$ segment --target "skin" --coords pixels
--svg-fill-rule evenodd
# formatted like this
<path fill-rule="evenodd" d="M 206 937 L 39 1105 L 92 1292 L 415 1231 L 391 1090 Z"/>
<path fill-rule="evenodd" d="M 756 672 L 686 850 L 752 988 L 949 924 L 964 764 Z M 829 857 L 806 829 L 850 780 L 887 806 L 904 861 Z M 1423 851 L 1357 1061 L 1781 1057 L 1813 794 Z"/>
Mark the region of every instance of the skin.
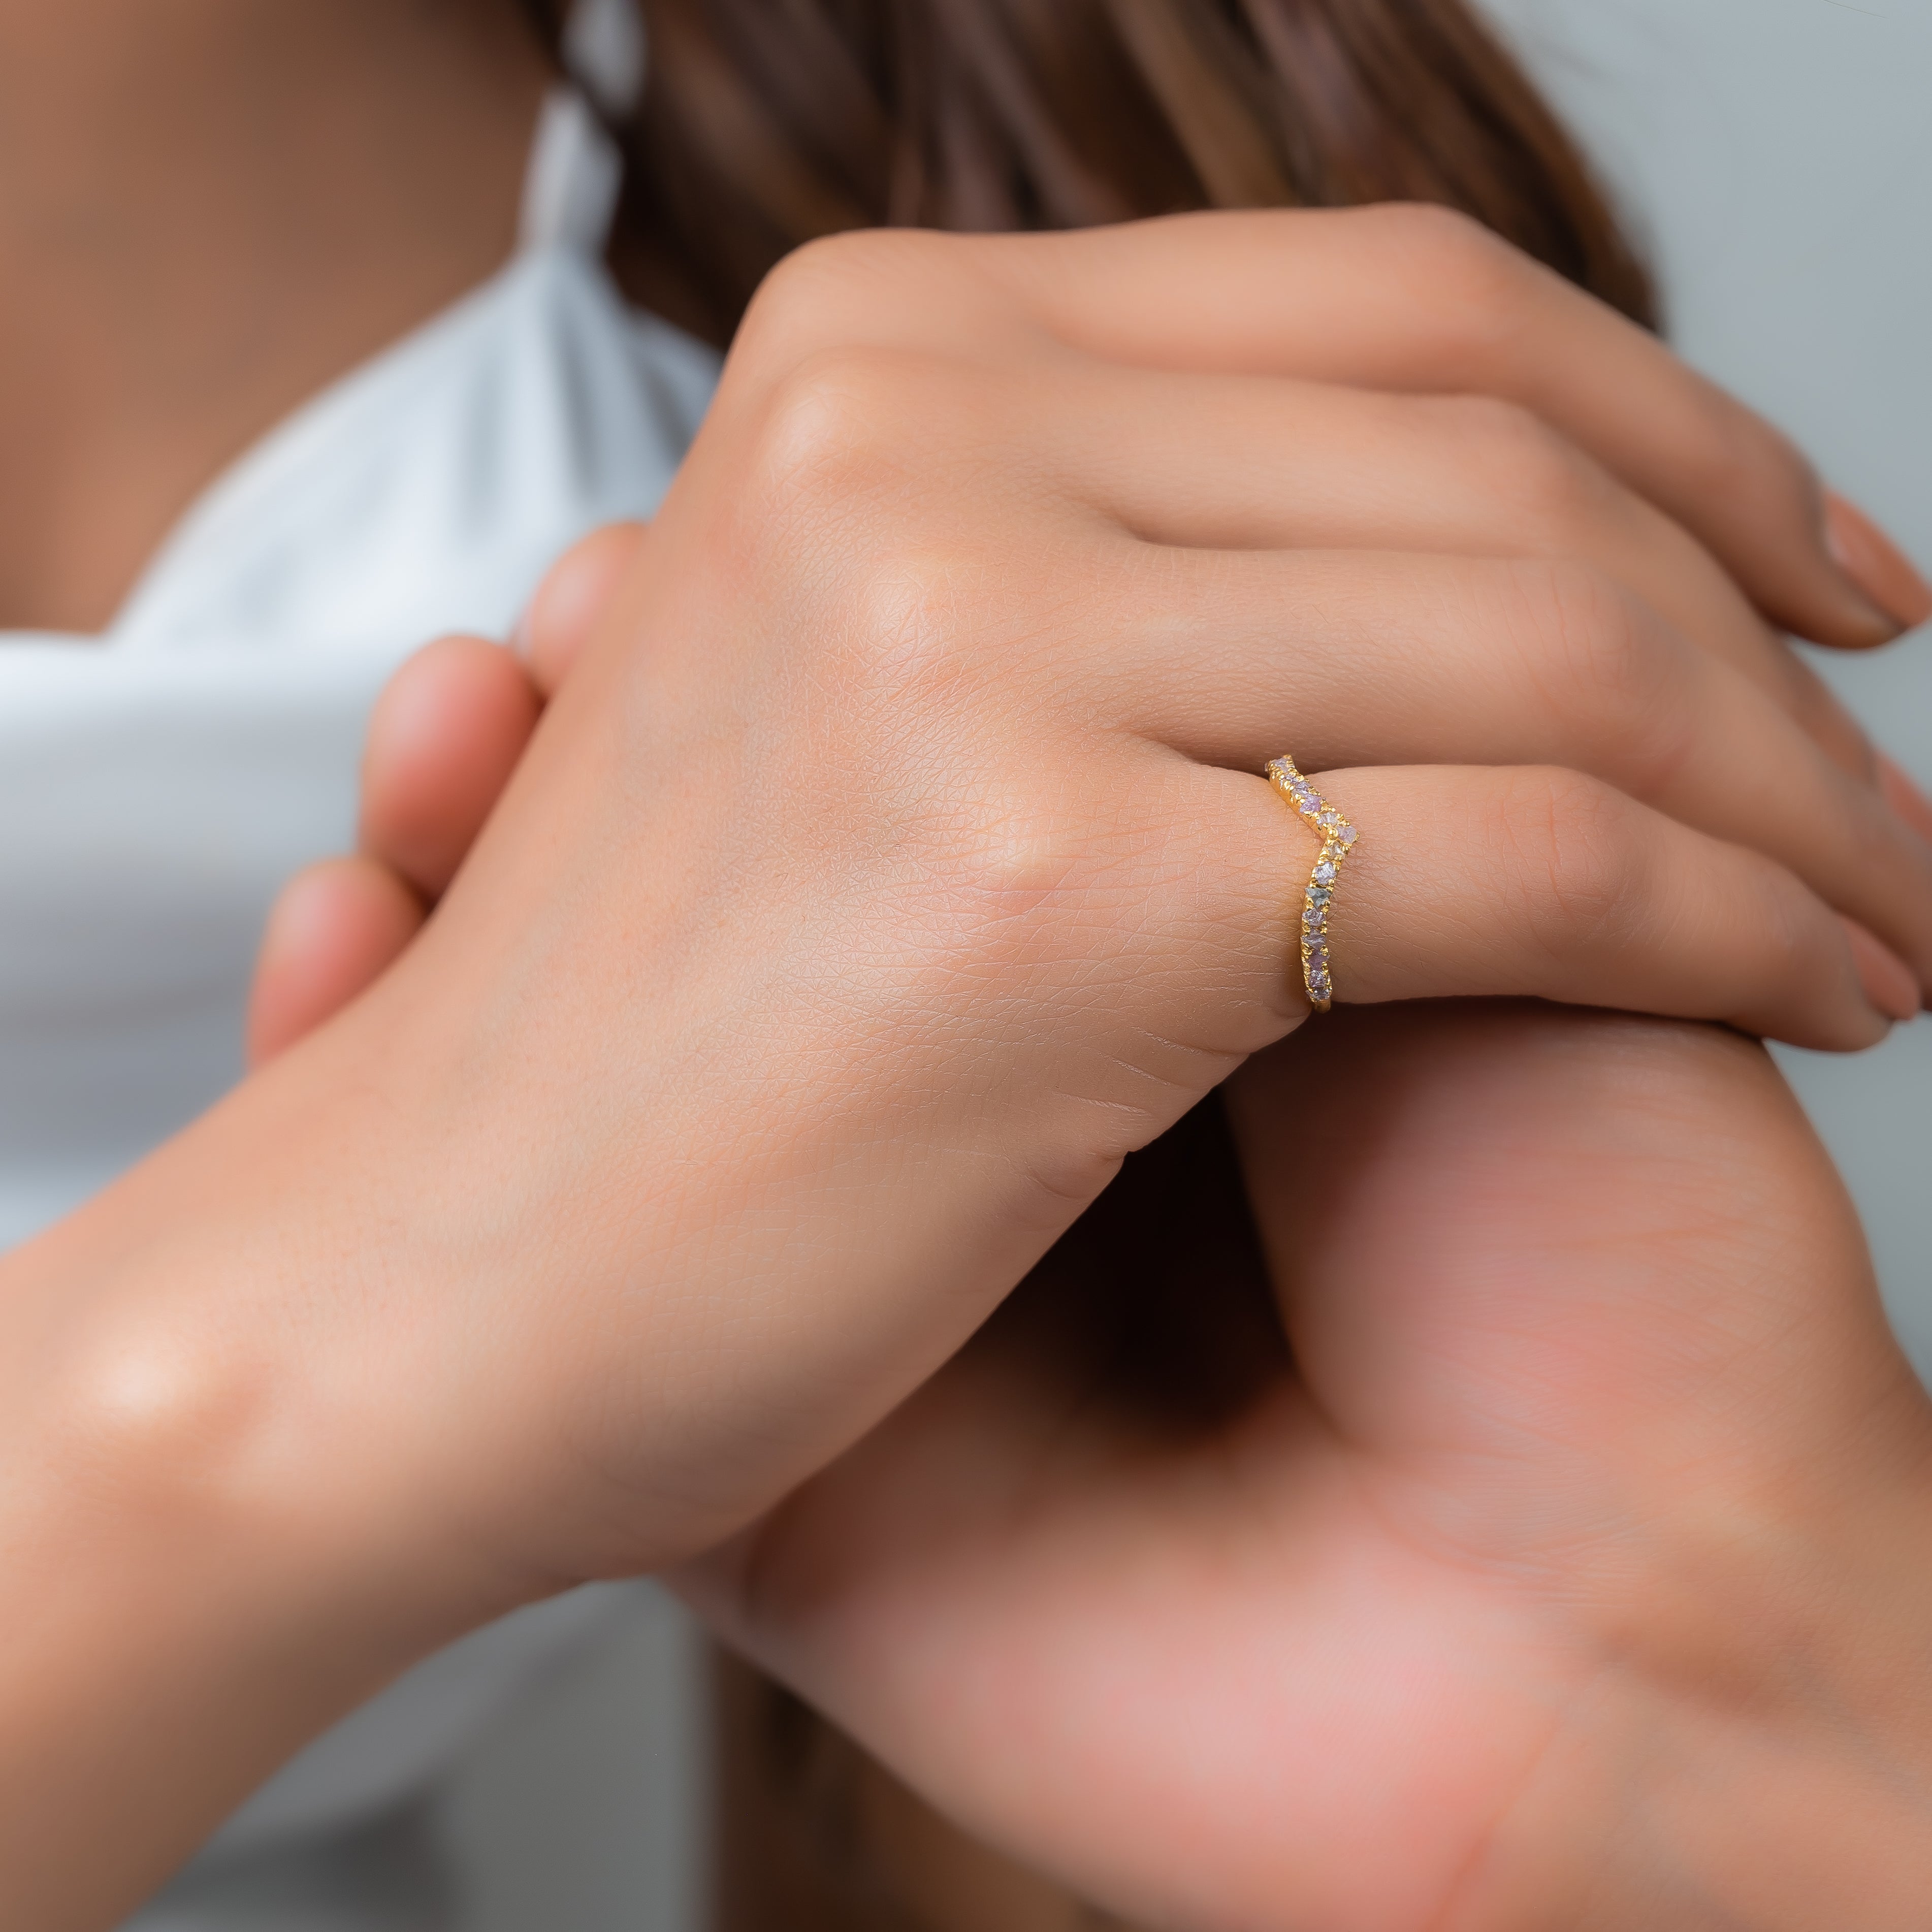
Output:
<path fill-rule="evenodd" d="M 1735 1036 L 1659 1023 L 1480 1005 L 1378 1010 L 1306 1033 L 1244 1070 L 1229 1100 L 1292 1362 L 1264 1345 L 1244 1282 L 1067 1270 L 1034 1282 L 939 1378 L 687 1586 L 719 1628 L 973 1830 L 1138 1925 L 1201 1932 L 1424 1932 L 1424 1928 L 1913 1926 L 1932 1870 L 1932 1690 L 1924 1602 L 1932 1544 L 1932 1414 L 1880 1315 L 1857 1227 L 1828 1163 L 1762 1052 Z M 1173 1381 L 1204 1364 L 1199 1405 L 1178 1403 Z M 1214 1346 L 1216 1330 L 1250 1366 L 1231 1377 Z"/>
<path fill-rule="evenodd" d="M 1418 214 L 1204 221 L 1041 245 L 859 240 L 810 251 L 767 290 L 665 516 L 428 930 L 382 982 L 88 1208 L 1 1263 L 0 1858 L 16 1919 L 34 1928 L 110 1924 L 280 1756 L 416 1657 L 495 1612 L 578 1579 L 688 1560 L 741 1531 L 855 1442 L 942 1364 L 1119 1166 L 1304 1012 L 1284 980 L 1283 878 L 1306 862 L 1258 759 L 1291 742 L 1384 844 L 1359 876 L 1366 997 L 1520 991 L 1748 1018 L 1823 1043 L 1869 1041 L 1924 977 L 1932 929 L 1923 848 L 1870 783 L 1862 743 L 1793 676 L 1762 616 L 1862 646 L 1894 628 L 1833 560 L 1809 473 L 1762 427 L 1452 221 Z M 1257 533 L 1252 490 L 1215 499 L 1177 460 L 1202 391 L 1226 380 L 1228 434 L 1266 388 L 1286 425 L 1296 384 L 1381 386 L 1365 409 L 1412 395 L 1381 478 L 1426 457 L 1438 392 L 1491 388 L 1486 436 L 1454 419 L 1484 512 L 1432 578 L 1439 528 L 1364 514 L 1341 548 L 1297 553 L 1295 475 Z M 1629 670 L 1684 693 L 1735 758 L 1787 755 L 1822 814 L 1815 846 L 1779 819 L 1748 848 L 1674 761 L 1589 735 L 1598 679 Z M 1352 649 L 1462 610 L 1510 620 L 1506 742 L 1376 736 L 1394 663 Z M 1564 418 L 1560 369 L 1606 356 L 1636 403 L 1612 424 Z M 1523 550 L 1524 449 L 1544 485 L 1587 477 Z M 1358 370 L 1288 366 L 1337 329 L 1383 358 Z M 1154 423 L 1131 464 L 1088 465 L 1102 424 Z M 1439 332 L 1417 334 L 1396 272 L 1429 276 Z M 1425 832 L 1453 808 L 1490 845 L 1431 850 Z M 1144 339 L 1118 338 L 1122 286 L 1150 292 Z M 1469 888 L 1495 895 L 1480 926 L 1458 930 Z M 1297 289 L 1359 308 L 1310 316 Z"/>
<path fill-rule="evenodd" d="M 1144 1156 L 949 1366 L 836 1463 L 680 1580 L 712 1622 L 984 1839 L 1139 1925 L 1199 1932 L 1582 1926 L 1905 1927 L 1916 1923 L 1932 1864 L 1932 1682 L 1923 1605 L 1932 1554 L 1932 1408 L 1888 1333 L 1855 1216 L 1826 1156 L 1762 1049 L 1730 1033 L 1541 1006 L 1441 1003 L 1338 1015 L 1250 1061 L 1226 1090 L 1260 1246 L 1247 1252 L 1198 1128 Z M 457 641 L 424 654 L 385 701 L 364 770 L 364 871 L 400 892 L 456 860 L 514 758 L 520 668 L 488 646 Z M 541 594 L 527 627 L 542 677 L 560 676 L 638 539 L 612 531 L 579 550 Z M 358 902 L 320 871 L 290 893 L 351 940 Z M 1014 1873 L 1002 1881 L 1044 1917 L 1058 1910 Z M 374 926 L 363 927 L 366 970 L 387 963 Z M 271 952 L 257 998 L 277 998 Z"/>
<path fill-rule="evenodd" d="M 1923 1629 L 1932 1412 L 1886 1327 L 1855 1219 L 1821 1149 L 1762 1053 L 1732 1035 L 1537 1009 L 1477 1005 L 1354 1014 L 1252 1060 L 1228 1091 L 1290 1364 L 1244 1270 L 1178 1281 L 1134 1265 L 1169 1239 L 1161 1213 L 1227 1210 L 1133 1177 L 1114 1247 L 1070 1240 L 950 1366 L 837 1464 L 682 1580 L 713 1624 L 986 1840 L 1142 1925 L 1201 1928 L 1742 1924 L 1799 1928 L 1843 1918 L 1855 1886 L 1862 1926 L 1916 1923 L 1932 1767 Z M 526 670 L 481 640 L 448 640 L 408 668 L 377 712 L 364 779 L 364 856 L 296 881 L 284 904 L 334 928 L 346 1000 L 397 949 L 357 911 L 352 880 L 434 901 L 514 765 L 536 696 L 561 682 L 644 538 L 602 532 L 554 572 L 525 623 Z M 256 1008 L 267 1050 L 321 1018 L 283 1006 L 272 934 Z M 1768 1854 L 1763 1819 L 1789 1829 Z"/>
<path fill-rule="evenodd" d="M 512 250 L 524 164 L 546 74 L 512 0 L 80 0 L 55 7 L 0 0 L 0 626 L 92 632 L 108 622 L 139 570 L 197 490 L 262 433 L 317 389 L 485 278 Z"/>

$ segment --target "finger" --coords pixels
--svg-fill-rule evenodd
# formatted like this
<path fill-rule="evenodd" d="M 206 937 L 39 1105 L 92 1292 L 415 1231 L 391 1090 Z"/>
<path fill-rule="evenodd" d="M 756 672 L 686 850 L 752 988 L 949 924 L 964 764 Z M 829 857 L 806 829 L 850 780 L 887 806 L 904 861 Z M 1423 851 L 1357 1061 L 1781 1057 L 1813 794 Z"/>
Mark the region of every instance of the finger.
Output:
<path fill-rule="evenodd" d="M 1880 754 L 1876 760 L 1876 775 L 1881 790 L 1894 811 L 1922 837 L 1932 842 L 1932 802 L 1896 762 Z"/>
<path fill-rule="evenodd" d="M 1912 628 L 1932 618 L 1932 588 L 1892 538 L 1865 513 L 1838 492 L 1825 492 L 1826 536 L 1828 547 L 1840 564 L 1903 627 Z"/>
<path fill-rule="evenodd" d="M 511 651 L 476 638 L 453 637 L 431 644 L 404 663 L 382 692 L 370 717 L 362 771 L 360 841 L 362 849 L 432 901 L 446 888 L 520 758 L 539 716 L 540 700 L 530 677 Z"/>
<path fill-rule="evenodd" d="M 525 662 L 538 690 L 548 699 L 561 685 L 624 574 L 637 556 L 649 526 L 641 522 L 623 522 L 606 526 L 576 543 L 550 569 L 538 586 L 512 642 Z"/>
<path fill-rule="evenodd" d="M 1433 997 L 1517 996 L 1730 1024 L 1748 1032 L 1822 1050 L 1856 1050 L 1884 1037 L 1892 1018 L 1877 1002 L 1895 994 L 1903 967 L 1887 962 L 1869 988 L 1860 976 L 1860 956 L 1840 920 L 1788 872 L 1756 854 L 1706 837 L 1594 781 L 1558 768 L 1406 767 L 1328 772 L 1313 782 L 1358 830 L 1325 913 L 1325 943 L 1337 1001 L 1360 1004 Z M 1314 842 L 1298 817 L 1256 780 L 1256 808 L 1272 806 L 1297 918 Z"/>
<path fill-rule="evenodd" d="M 1248 1065 L 1226 1090 L 1258 1227 L 1283 1291 L 1298 1364 L 1321 1390 L 1323 1408 L 1352 1442 L 1400 1452 L 1425 1432 L 1431 1447 L 1539 1459 L 1580 1450 L 1594 1478 L 1662 1450 L 1677 1474 L 1734 1460 L 1755 1428 L 1817 1473 L 1844 1454 L 1844 1417 L 1905 1374 L 1884 1323 L 1851 1204 L 1787 1088 L 1765 1057 L 1711 1031 L 1486 1003 L 1340 1015 Z M 1297 1098 L 1322 1096 L 1322 1134 L 1297 1132 Z M 1735 1400 L 1712 1405 L 1712 1378 L 1742 1377 Z M 1844 1407 L 1846 1377 L 1862 1384 L 1852 1411 Z"/>
<path fill-rule="evenodd" d="M 830 343 L 949 346 L 976 357 L 1023 354 L 1029 329 L 1083 353 L 1141 367 L 1288 376 L 1394 391 L 1490 396 L 1522 404 L 1700 539 L 1773 622 L 1825 644 L 1862 648 L 1895 637 L 1906 620 L 1882 602 L 1898 590 L 1854 550 L 1841 565 L 1828 541 L 1824 500 L 1811 468 L 1781 434 L 1680 362 L 1654 338 L 1461 215 L 1445 209 L 1388 205 L 1372 209 L 1222 212 L 1042 237 L 880 235 L 838 239 L 801 252 L 770 278 L 747 320 L 746 367 L 790 368 Z"/>
<path fill-rule="evenodd" d="M 1427 557 L 1145 550 L 1116 573 L 1125 594 L 1096 626 L 1106 645 L 1082 697 L 1094 712 L 1208 763 L 1253 771 L 1284 750 L 1307 768 L 1376 764 L 1562 765 L 1594 776 L 1691 827 L 1766 854 L 1906 958 L 1922 986 L 1932 986 L 1932 848 L 1868 785 L 1844 772 L 1750 680 L 1701 651 L 1615 585 L 1572 567 Z"/>
<path fill-rule="evenodd" d="M 1923 996 L 1914 976 L 1905 963 L 1856 921 L 1841 917 L 1858 978 L 1872 1004 L 1894 1022 L 1915 1018 L 1923 1008 Z"/>
<path fill-rule="evenodd" d="M 354 856 L 322 861 L 302 871 L 284 887 L 272 909 L 258 958 L 247 1021 L 247 1051 L 250 1066 L 260 1066 L 282 1052 L 348 1004 L 399 956 L 424 922 L 421 900 L 395 873 L 368 856 Z"/>
<path fill-rule="evenodd" d="M 1096 370 L 1053 378 L 1052 407 L 1042 382 L 1008 386 L 998 406 L 1013 441 L 1064 490 L 1152 542 L 1218 548 L 1352 548 L 1582 561 L 1632 592 L 1683 634 L 1752 679 L 1849 770 L 1871 776 L 1870 746 L 1852 716 L 1750 606 L 1722 568 L 1686 532 L 1523 408 L 1484 398 L 1403 398 L 1319 383 Z"/>
<path fill-rule="evenodd" d="M 1518 402 L 1564 433 L 1704 542 L 1774 622 L 1822 643 L 1863 648 L 1896 636 L 1907 618 L 1887 608 L 1852 552 L 1840 564 L 1828 538 L 1823 496 L 1810 466 L 1780 433 L 1678 359 L 1653 336 L 1462 215 L 1434 208 L 1390 207 L 1369 211 L 1264 212 L 1172 222 L 1162 260 L 1146 261 L 1123 230 L 1094 230 L 1049 276 L 1036 252 L 1030 285 L 1043 314 L 1069 339 L 1126 362 L 1172 361 L 1176 342 L 1232 367 L 1402 389 L 1490 395 Z"/>

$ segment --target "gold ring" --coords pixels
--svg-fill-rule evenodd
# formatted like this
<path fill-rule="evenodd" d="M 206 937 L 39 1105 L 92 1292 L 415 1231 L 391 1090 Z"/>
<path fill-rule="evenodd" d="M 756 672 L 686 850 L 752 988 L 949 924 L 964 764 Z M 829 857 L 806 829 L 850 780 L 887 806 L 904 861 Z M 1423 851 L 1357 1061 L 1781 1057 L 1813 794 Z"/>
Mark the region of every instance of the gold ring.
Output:
<path fill-rule="evenodd" d="M 1355 828 L 1318 794 L 1286 754 L 1268 763 L 1266 774 L 1278 792 L 1319 835 L 1322 844 L 1304 894 L 1300 929 L 1300 948 L 1304 989 L 1315 1012 L 1328 1012 L 1333 1001 L 1328 944 L 1328 914 L 1345 859 L 1358 838 Z"/>

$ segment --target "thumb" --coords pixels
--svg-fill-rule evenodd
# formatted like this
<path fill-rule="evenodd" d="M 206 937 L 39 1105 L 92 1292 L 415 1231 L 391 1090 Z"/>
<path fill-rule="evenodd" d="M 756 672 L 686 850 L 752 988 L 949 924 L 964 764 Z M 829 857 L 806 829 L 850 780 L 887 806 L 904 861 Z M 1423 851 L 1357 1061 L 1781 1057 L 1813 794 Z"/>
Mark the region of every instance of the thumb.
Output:
<path fill-rule="evenodd" d="M 272 1059 L 341 1010 L 381 975 L 409 944 L 426 916 L 422 903 L 397 874 L 372 858 L 357 856 L 326 860 L 301 872 L 284 888 L 270 913 L 258 958 L 247 1019 L 247 1052 L 251 1068 Z"/>

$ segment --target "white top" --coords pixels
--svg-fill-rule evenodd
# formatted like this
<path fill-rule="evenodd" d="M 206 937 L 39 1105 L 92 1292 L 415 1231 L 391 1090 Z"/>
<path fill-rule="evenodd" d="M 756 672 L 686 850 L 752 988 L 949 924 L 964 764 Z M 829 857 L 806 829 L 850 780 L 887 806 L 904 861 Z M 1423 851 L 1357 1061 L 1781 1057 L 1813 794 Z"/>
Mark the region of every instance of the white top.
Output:
<path fill-rule="evenodd" d="M 300 410 L 212 486 L 165 544 L 100 640 L 0 633 L 0 1245 L 15 1241 L 77 1203 L 214 1099 L 241 1072 L 241 1012 L 263 916 L 276 888 L 296 868 L 350 842 L 358 742 L 369 701 L 400 657 L 442 630 L 506 633 L 550 560 L 587 529 L 655 508 L 708 400 L 717 358 L 676 331 L 626 310 L 596 265 L 567 250 L 523 256 L 490 284 Z"/>
<path fill-rule="evenodd" d="M 292 872 L 351 842 L 359 746 L 369 703 L 402 656 L 448 628 L 506 634 L 550 560 L 591 527 L 654 511 L 709 401 L 718 358 L 678 331 L 628 310 L 590 254 L 556 244 L 526 251 L 484 286 L 312 400 L 236 463 L 188 513 L 100 638 L 0 632 L 0 1246 L 67 1212 L 216 1097 L 240 1075 L 244 1003 L 264 914 Z M 433 1660 L 291 1764 L 228 1828 L 226 1842 L 320 1828 L 401 1796 L 428 1778 L 507 1692 L 608 1606 L 594 1590 L 520 1614 Z"/>

